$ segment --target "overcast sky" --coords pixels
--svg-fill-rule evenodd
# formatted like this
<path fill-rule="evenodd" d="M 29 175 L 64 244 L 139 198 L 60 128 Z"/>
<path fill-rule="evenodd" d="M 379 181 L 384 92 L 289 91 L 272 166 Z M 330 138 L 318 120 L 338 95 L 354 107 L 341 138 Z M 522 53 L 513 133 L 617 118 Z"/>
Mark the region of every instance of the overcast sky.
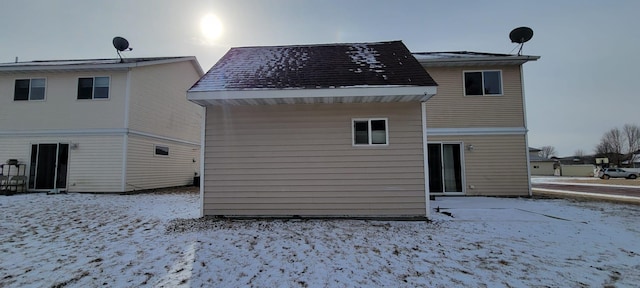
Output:
<path fill-rule="evenodd" d="M 122 36 L 128 39 L 134 51 L 125 52 L 125 57 L 172 56 L 195 55 L 206 72 L 230 47 L 247 46 L 402 40 L 412 52 L 462 50 L 501 53 L 515 53 L 515 45 L 509 42 L 508 34 L 513 27 L 528 26 L 534 30 L 534 38 L 524 46 L 524 54 L 542 56 L 539 61 L 525 64 L 525 85 L 530 146 L 554 145 L 561 156 L 569 156 L 579 149 L 591 154 L 602 134 L 611 128 L 628 123 L 640 124 L 640 96 L 634 86 L 639 83 L 640 47 L 640 1 L 433 1 L 339 0 L 207 1 L 113 0 L 105 1 L 63 0 L 2 0 L 0 7 L 0 62 L 39 60 L 118 57 L 110 41 L 115 36 Z M 215 14 L 222 24 L 222 34 L 216 39 L 206 38 L 201 31 L 201 20 L 208 14 Z"/>

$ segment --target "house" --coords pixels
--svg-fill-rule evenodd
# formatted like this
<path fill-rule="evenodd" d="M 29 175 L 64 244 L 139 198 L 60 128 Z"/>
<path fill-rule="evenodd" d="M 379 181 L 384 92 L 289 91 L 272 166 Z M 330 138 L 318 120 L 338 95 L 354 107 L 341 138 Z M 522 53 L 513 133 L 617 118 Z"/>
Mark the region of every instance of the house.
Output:
<path fill-rule="evenodd" d="M 516 55 L 459 51 L 452 52 L 421 52 L 413 54 L 439 85 L 438 93 L 428 101 L 426 105 L 430 194 L 435 195 L 526 196 L 531 194 L 525 106 L 522 65 L 527 62 L 538 60 L 539 56 Z"/>
<path fill-rule="evenodd" d="M 529 162 L 530 162 L 529 166 L 530 172 L 532 176 L 556 176 L 556 168 L 559 168 L 559 164 L 556 160 L 542 157 L 539 155 L 540 149 L 529 147 Z"/>
<path fill-rule="evenodd" d="M 233 48 L 187 92 L 188 99 L 205 107 L 201 193 L 203 215 L 249 216 L 390 216 L 429 217 L 429 195 L 530 195 L 521 64 L 538 58 L 534 56 L 411 53 L 399 40 L 390 42 Z"/>
<path fill-rule="evenodd" d="M 191 184 L 195 174 L 199 173 L 200 134 L 203 109 L 185 99 L 186 90 L 204 74 L 195 57 L 160 57 L 154 58 L 109 59 L 21 62 L 0 64 L 0 163 L 4 163 L 3 174 L 26 173 L 29 191 L 110 192 L 121 192 Z M 24 172 L 8 172 L 11 165 L 4 164 L 7 159 L 14 159 L 26 168 Z"/>

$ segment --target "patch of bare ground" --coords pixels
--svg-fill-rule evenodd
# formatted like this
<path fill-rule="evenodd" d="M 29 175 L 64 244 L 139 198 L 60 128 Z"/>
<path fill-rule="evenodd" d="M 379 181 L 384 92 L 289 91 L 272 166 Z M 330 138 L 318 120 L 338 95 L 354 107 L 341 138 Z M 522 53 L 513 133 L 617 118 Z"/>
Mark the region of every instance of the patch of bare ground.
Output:
<path fill-rule="evenodd" d="M 193 186 L 175 186 L 177 187 L 172 187 L 153 189 L 136 190 L 131 192 L 124 193 L 122 193 L 126 195 L 133 194 L 173 194 L 180 193 L 195 194 L 199 193 L 200 189 L 199 187 Z"/>

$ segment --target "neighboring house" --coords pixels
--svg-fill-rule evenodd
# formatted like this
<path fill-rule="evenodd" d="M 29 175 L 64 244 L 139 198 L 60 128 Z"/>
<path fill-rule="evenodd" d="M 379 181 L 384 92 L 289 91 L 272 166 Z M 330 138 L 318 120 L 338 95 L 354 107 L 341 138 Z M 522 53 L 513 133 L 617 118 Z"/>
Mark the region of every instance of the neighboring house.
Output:
<path fill-rule="evenodd" d="M 559 165 L 556 160 L 546 158 L 539 156 L 540 149 L 529 147 L 529 161 L 530 171 L 532 176 L 554 176 L 556 172 L 556 168 L 559 168 Z"/>
<path fill-rule="evenodd" d="M 0 164 L 11 158 L 25 165 L 29 191 L 62 190 L 72 192 L 121 192 L 191 184 L 195 174 L 199 172 L 200 134 L 203 109 L 185 99 L 186 90 L 202 76 L 203 72 L 195 57 L 164 57 L 154 58 L 111 59 L 21 62 L 0 64 Z"/>
<path fill-rule="evenodd" d="M 448 57 L 433 57 L 426 53 L 417 53 L 419 62 L 399 40 L 393 42 L 233 48 L 188 91 L 188 99 L 206 107 L 203 143 L 202 214 L 237 216 L 407 216 L 424 217 L 429 215 L 429 195 L 529 195 L 526 135 L 520 64 L 539 58 L 532 56 L 501 56 L 465 57 L 450 63 Z M 484 79 L 484 89 L 471 82 Z M 465 77 L 468 88 L 465 96 Z"/>
<path fill-rule="evenodd" d="M 413 54 L 439 85 L 437 94 L 428 101 L 426 106 L 428 147 L 429 155 L 430 193 L 438 195 L 498 195 L 521 196 L 530 195 L 529 164 L 522 64 L 537 60 L 540 56 L 498 54 L 458 51 L 460 52 L 425 52 Z"/>
<path fill-rule="evenodd" d="M 579 165 L 590 164 L 592 165 L 596 163 L 596 157 L 587 155 L 585 156 L 578 156 L 558 157 L 554 157 L 554 160 L 558 161 L 560 164 L 565 165 Z"/>

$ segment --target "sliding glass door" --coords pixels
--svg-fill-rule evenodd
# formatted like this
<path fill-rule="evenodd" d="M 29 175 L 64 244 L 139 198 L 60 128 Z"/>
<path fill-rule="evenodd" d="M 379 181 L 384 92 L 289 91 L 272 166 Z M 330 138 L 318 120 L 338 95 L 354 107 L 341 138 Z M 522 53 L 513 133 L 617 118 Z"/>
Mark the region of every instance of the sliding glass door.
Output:
<path fill-rule="evenodd" d="M 429 183 L 430 193 L 455 194 L 463 194 L 462 163 L 461 144 L 431 143 L 428 146 L 428 153 Z"/>
<path fill-rule="evenodd" d="M 50 144 L 33 144 L 31 148 L 30 174 L 29 177 L 29 189 L 40 190 L 62 189 L 66 188 L 67 180 L 68 153 L 69 145 L 60 143 L 52 143 Z"/>

